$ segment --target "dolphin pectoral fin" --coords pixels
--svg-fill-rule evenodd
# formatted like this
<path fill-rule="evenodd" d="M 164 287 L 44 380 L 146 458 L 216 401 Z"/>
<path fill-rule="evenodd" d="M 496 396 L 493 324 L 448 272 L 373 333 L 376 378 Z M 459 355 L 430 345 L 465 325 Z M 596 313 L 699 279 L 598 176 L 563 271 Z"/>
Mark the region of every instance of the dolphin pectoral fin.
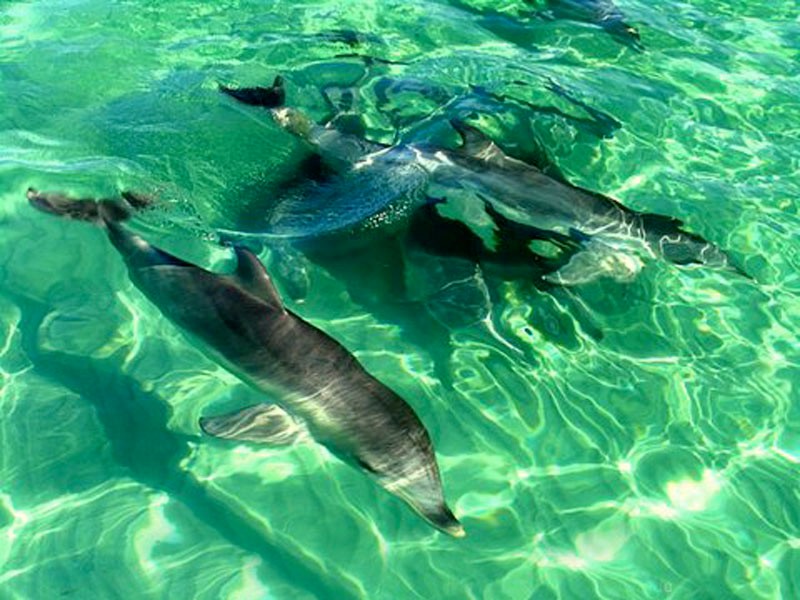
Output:
<path fill-rule="evenodd" d="M 274 308 L 283 310 L 283 303 L 268 274 L 262 263 L 258 259 L 253 252 L 241 246 L 233 246 L 237 259 L 237 265 L 233 276 L 242 287 Z"/>
<path fill-rule="evenodd" d="M 587 244 L 585 248 L 571 257 L 568 263 L 556 271 L 545 275 L 544 279 L 551 283 L 567 286 L 577 285 L 594 281 L 605 276 L 620 282 L 628 282 L 634 279 L 643 266 L 641 260 L 636 256 L 622 252 L 601 242 L 592 241 Z"/>
<path fill-rule="evenodd" d="M 206 434 L 220 438 L 274 445 L 289 445 L 301 440 L 306 439 L 309 435 L 306 429 L 278 406 L 269 404 L 257 404 L 247 408 L 217 416 L 201 418 L 199 422 L 201 428 Z"/>

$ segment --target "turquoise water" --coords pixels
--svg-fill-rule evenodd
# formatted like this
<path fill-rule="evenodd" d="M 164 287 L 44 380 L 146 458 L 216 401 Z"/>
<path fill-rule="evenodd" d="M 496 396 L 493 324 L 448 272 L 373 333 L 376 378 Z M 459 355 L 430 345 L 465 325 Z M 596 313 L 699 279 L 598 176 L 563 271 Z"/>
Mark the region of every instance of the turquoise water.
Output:
<path fill-rule="evenodd" d="M 522 3 L 458 2 L 114 2 L 63 0 L 0 3 L 0 592 L 0 598 L 655 598 L 800 598 L 800 276 L 800 140 L 800 28 L 796 2 L 619 2 L 628 22 L 638 28 L 645 50 L 641 53 L 593 24 L 572 19 L 527 19 Z M 543 292 L 527 279 L 480 268 L 454 257 L 434 257 L 405 248 L 396 229 L 311 254 L 265 244 L 260 254 L 293 310 L 342 341 L 373 374 L 402 394 L 420 415 L 434 440 L 448 500 L 469 534 L 459 541 L 435 532 L 405 506 L 315 444 L 278 448 L 223 443 L 200 435 L 198 417 L 259 400 L 256 394 L 199 353 L 129 282 L 123 264 L 100 231 L 33 212 L 23 197 L 28 186 L 102 197 L 133 188 L 156 196 L 160 206 L 137 225 L 152 241 L 205 266 L 224 268 L 229 255 L 216 244 L 218 229 L 258 232 L 274 196 L 306 156 L 300 144 L 258 112 L 221 97 L 216 84 L 265 85 L 278 73 L 286 74 L 289 99 L 322 120 L 328 110 L 319 89 L 358 90 L 355 106 L 373 139 L 385 142 L 421 131 L 452 110 L 474 110 L 491 136 L 521 155 L 532 152 L 534 135 L 572 183 L 619 198 L 630 208 L 673 216 L 728 251 L 754 279 L 707 267 L 680 267 L 652 258 L 629 284 L 606 280 Z M 596 117 L 547 88 L 550 79 L 602 116 Z M 511 98 L 500 105 L 468 86 Z M 392 60 L 367 66 L 352 53 Z M 383 82 L 406 82 L 382 96 Z"/>

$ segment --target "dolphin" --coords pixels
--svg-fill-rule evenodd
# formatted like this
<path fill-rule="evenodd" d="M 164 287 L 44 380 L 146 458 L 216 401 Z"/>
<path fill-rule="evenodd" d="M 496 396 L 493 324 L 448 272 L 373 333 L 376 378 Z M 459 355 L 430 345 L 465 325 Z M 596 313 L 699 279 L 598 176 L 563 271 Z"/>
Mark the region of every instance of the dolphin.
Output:
<path fill-rule="evenodd" d="M 478 218 L 491 223 L 499 245 L 503 237 L 511 234 L 518 249 L 530 252 L 519 244 L 521 232 L 529 231 L 529 241 L 536 240 L 552 247 L 543 250 L 558 255 L 556 270 L 541 276 L 548 282 L 563 285 L 575 285 L 590 282 L 605 276 L 621 281 L 631 281 L 644 266 L 643 257 L 660 257 L 680 265 L 695 263 L 716 267 L 728 267 L 745 275 L 718 246 L 685 229 L 681 220 L 666 216 L 636 211 L 605 195 L 573 185 L 551 165 L 533 165 L 508 155 L 479 129 L 457 118 L 449 121 L 462 142 L 453 150 L 423 141 L 385 146 L 314 122 L 300 109 L 284 106 L 267 105 L 275 123 L 307 144 L 333 172 L 338 173 L 325 187 L 327 210 L 341 219 L 345 213 L 349 215 L 348 227 L 364 218 L 366 212 L 390 214 L 396 222 L 407 220 L 433 198 L 460 206 L 466 220 Z M 348 212 L 338 203 L 348 189 L 358 189 L 358 210 Z M 315 206 L 313 194 L 297 206 Z M 353 187 L 354 178 L 366 183 Z M 312 227 L 308 232 L 312 236 L 319 231 Z M 222 90 L 240 100 L 242 96 Z"/>
<path fill-rule="evenodd" d="M 531 9 L 515 8 L 508 6 L 494 8 L 475 4 L 468 0 L 446 0 L 446 3 L 463 11 L 480 17 L 480 24 L 495 35 L 512 43 L 525 47 L 531 46 L 536 42 L 530 33 L 529 22 L 533 19 L 556 20 L 565 20 L 597 26 L 610 35 L 618 42 L 640 52 L 644 50 L 638 30 L 626 22 L 626 17 L 612 0 L 523 0 L 523 4 Z"/>
<path fill-rule="evenodd" d="M 545 280 L 566 285 L 585 283 L 606 275 L 620 281 L 630 281 L 644 267 L 640 256 L 659 257 L 680 265 L 695 263 L 718 267 L 733 267 L 728 256 L 714 244 L 686 230 L 680 220 L 663 215 L 641 212 L 628 208 L 613 198 L 571 184 L 556 170 L 546 171 L 505 154 L 494 142 L 479 130 L 463 121 L 450 120 L 461 139 L 461 145 L 454 150 L 418 150 L 418 158 L 430 172 L 435 194 L 459 193 L 478 198 L 502 217 L 503 223 L 532 230 L 531 239 L 545 239 L 557 245 L 569 240 L 573 247 L 569 262 L 555 272 L 544 276 Z M 496 226 L 502 220 L 494 218 Z"/>
<path fill-rule="evenodd" d="M 465 531 L 444 500 L 440 475 L 429 434 L 411 407 L 397 394 L 368 373 L 343 345 L 284 306 L 266 271 L 254 254 L 242 247 L 233 247 L 237 262 L 233 274 L 216 274 L 172 255 L 152 245 L 122 225 L 136 210 L 148 206 L 148 199 L 125 192 L 122 200 L 73 199 L 58 193 L 44 193 L 30 188 L 26 194 L 30 204 L 41 211 L 102 226 L 127 265 L 130 279 L 160 311 L 191 338 L 199 341 L 208 354 L 239 378 L 270 397 L 275 403 L 262 403 L 227 414 L 200 419 L 200 426 L 207 434 L 222 438 L 260 443 L 288 444 L 308 434 L 345 462 L 370 475 L 383 488 L 403 500 L 432 526 L 454 537 L 464 537 Z"/>
<path fill-rule="evenodd" d="M 553 18 L 570 20 L 592 24 L 600 27 L 619 42 L 639 51 L 643 50 L 640 35 L 637 29 L 626 22 L 624 14 L 612 0 L 548 0 L 549 12 Z"/>

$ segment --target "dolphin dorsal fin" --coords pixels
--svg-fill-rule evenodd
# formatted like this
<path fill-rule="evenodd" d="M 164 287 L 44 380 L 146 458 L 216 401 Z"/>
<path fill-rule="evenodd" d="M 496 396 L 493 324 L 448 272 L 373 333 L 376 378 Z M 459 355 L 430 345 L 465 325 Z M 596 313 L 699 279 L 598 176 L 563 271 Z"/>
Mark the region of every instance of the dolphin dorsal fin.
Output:
<path fill-rule="evenodd" d="M 271 306 L 283 310 L 283 303 L 266 270 L 263 265 L 251 251 L 241 246 L 234 246 L 234 250 L 237 260 L 237 265 L 233 275 L 237 282 L 247 291 Z"/>
<path fill-rule="evenodd" d="M 456 151 L 465 156 L 481 160 L 487 163 L 499 166 L 503 166 L 507 158 L 502 150 L 484 133 L 478 129 L 460 120 L 454 119 L 449 121 L 459 134 L 462 140 L 462 144 Z"/>
<path fill-rule="evenodd" d="M 486 152 L 493 146 L 493 142 L 488 136 L 478 129 L 458 119 L 451 119 L 450 122 L 453 127 L 459 134 L 462 140 L 462 144 L 458 151 L 470 156 L 476 156 Z"/>

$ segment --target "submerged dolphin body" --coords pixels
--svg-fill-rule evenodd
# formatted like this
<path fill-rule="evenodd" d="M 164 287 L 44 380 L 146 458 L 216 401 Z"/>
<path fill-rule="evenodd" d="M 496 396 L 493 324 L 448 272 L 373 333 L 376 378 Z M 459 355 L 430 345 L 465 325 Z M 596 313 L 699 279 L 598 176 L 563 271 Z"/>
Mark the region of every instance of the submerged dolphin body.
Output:
<path fill-rule="evenodd" d="M 452 189 L 481 199 L 508 222 L 531 230 L 531 239 L 548 239 L 557 245 L 570 240 L 576 249 L 567 264 L 545 278 L 552 282 L 567 285 L 589 282 L 604 274 L 621 281 L 631 280 L 642 267 L 641 255 L 662 257 L 676 264 L 697 263 L 720 267 L 729 265 L 729 259 L 717 246 L 683 229 L 683 223 L 677 219 L 650 213 L 642 213 L 628 208 L 610 197 L 574 186 L 558 175 L 545 173 L 540 169 L 507 155 L 480 131 L 462 122 L 451 121 L 462 138 L 462 145 L 454 151 L 421 151 L 418 156 L 431 174 L 434 190 L 445 195 Z"/>
<path fill-rule="evenodd" d="M 226 275 L 210 272 L 156 248 L 120 224 L 143 201 L 132 195 L 124 195 L 128 202 L 75 200 L 59 195 L 28 190 L 29 203 L 45 212 L 101 225 L 125 261 L 132 281 L 167 317 L 194 338 L 199 339 L 214 358 L 241 379 L 274 398 L 277 404 L 259 404 L 233 413 L 201 420 L 202 429 L 213 436 L 254 442 L 287 443 L 305 431 L 340 458 L 370 474 L 379 485 L 405 501 L 434 527 L 459 538 L 465 531 L 446 504 L 431 440 L 421 421 L 403 399 L 364 370 L 354 357 L 337 341 L 284 307 L 262 264 L 247 249 L 235 248 L 237 263 L 235 273 Z"/>
<path fill-rule="evenodd" d="M 593 24 L 600 27 L 620 42 L 637 50 L 643 49 L 640 39 L 640 33 L 633 27 L 625 22 L 625 17 L 621 10 L 610 0 L 548 0 L 549 10 L 553 18 L 564 19 Z"/>
<path fill-rule="evenodd" d="M 330 127 L 316 124 L 300 110 L 288 107 L 267 105 L 276 123 L 308 144 L 340 177 L 326 187 L 330 212 L 341 215 L 345 211 L 335 203 L 351 186 L 350 179 L 357 177 L 371 184 L 361 187 L 360 206 L 392 214 L 395 219 L 408 217 L 421 206 L 418 200 L 408 200 L 408 195 L 436 197 L 455 202 L 465 198 L 472 216 L 484 206 L 484 217 L 494 225 L 499 244 L 511 229 L 519 247 L 519 235 L 526 230 L 530 240 L 550 242 L 562 257 L 554 262 L 559 268 L 544 277 L 553 284 L 572 285 L 589 282 L 605 275 L 620 281 L 630 281 L 643 266 L 641 256 L 659 256 L 677 264 L 697 263 L 722 267 L 732 263 L 716 245 L 684 230 L 680 220 L 660 215 L 637 212 L 604 195 L 574 186 L 559 175 L 509 156 L 477 129 L 461 121 L 450 121 L 461 137 L 462 145 L 455 149 L 445 149 L 425 143 L 410 143 L 388 147 L 368 142 Z M 355 210 L 350 219 L 356 223 L 362 214 Z M 372 189 L 381 190 L 380 197 L 370 193 Z M 404 198 L 392 207 L 388 203 Z M 307 201 L 314 206 L 312 194 Z"/>
<path fill-rule="evenodd" d="M 367 141 L 358 136 L 344 133 L 337 127 L 323 127 L 313 122 L 301 112 L 283 107 L 285 96 L 282 79 L 279 75 L 271 86 L 239 89 L 220 86 L 220 90 L 240 102 L 270 109 L 275 120 L 282 128 L 307 142 L 313 151 L 311 164 L 313 173 L 303 173 L 265 209 L 263 229 L 258 233 L 277 240 L 291 240 L 298 242 L 336 236 L 342 233 L 379 227 L 384 231 L 396 221 L 400 221 L 419 204 L 419 192 L 424 189 L 428 174 L 418 165 L 408 159 L 402 147 L 388 147 Z M 229 231 L 229 235 L 235 239 L 238 232 Z M 372 162 L 370 156 L 380 157 Z"/>
<path fill-rule="evenodd" d="M 530 46 L 536 43 L 535 34 L 531 34 L 529 24 L 531 19 L 565 20 L 592 25 L 600 28 L 620 43 L 638 51 L 644 51 L 638 30 L 626 22 L 624 14 L 611 0 L 524 0 L 523 5 L 531 6 L 529 10 L 517 9 L 506 7 L 491 8 L 475 4 L 469 0 L 447 0 L 448 4 L 479 17 L 481 25 L 499 37 L 516 44 Z"/>

